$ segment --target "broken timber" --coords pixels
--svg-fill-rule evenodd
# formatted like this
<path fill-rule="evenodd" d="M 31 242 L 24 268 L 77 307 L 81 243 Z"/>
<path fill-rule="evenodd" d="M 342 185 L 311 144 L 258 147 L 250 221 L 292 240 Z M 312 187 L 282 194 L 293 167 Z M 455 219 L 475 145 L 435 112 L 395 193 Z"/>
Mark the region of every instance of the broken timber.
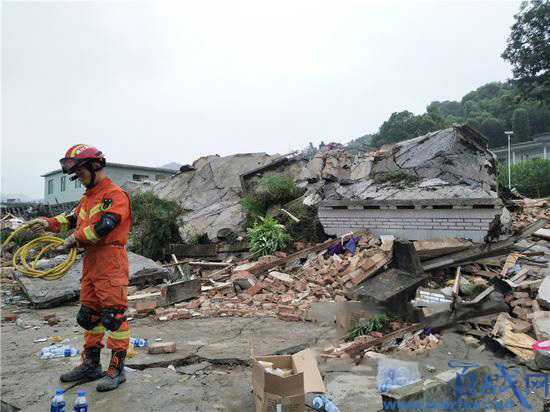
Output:
<path fill-rule="evenodd" d="M 424 262 L 423 266 L 426 271 L 452 266 L 455 266 L 462 263 L 462 262 L 487 256 L 494 252 L 503 250 L 508 248 L 518 241 L 532 235 L 546 224 L 546 219 L 539 219 L 519 234 L 498 242 L 474 246 L 463 251 L 458 252 L 445 256 Z"/>

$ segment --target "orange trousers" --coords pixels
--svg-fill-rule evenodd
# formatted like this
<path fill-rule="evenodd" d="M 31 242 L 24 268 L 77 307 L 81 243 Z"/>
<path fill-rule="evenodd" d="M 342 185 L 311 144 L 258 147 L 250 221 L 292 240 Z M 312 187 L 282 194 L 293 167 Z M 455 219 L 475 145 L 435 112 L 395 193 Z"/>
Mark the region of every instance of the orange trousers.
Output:
<path fill-rule="evenodd" d="M 128 305 L 127 292 L 129 271 L 127 253 L 123 246 L 112 245 L 87 248 L 83 263 L 83 271 L 81 282 L 80 301 L 82 305 L 93 309 L 100 313 L 102 309 L 112 308 L 125 311 Z M 117 331 L 109 331 L 107 343 L 108 348 L 115 351 L 127 351 L 129 344 L 130 333 L 128 323 L 125 319 Z M 95 328 L 84 332 L 84 349 L 104 346 L 102 342 L 106 329 L 100 322 Z"/>

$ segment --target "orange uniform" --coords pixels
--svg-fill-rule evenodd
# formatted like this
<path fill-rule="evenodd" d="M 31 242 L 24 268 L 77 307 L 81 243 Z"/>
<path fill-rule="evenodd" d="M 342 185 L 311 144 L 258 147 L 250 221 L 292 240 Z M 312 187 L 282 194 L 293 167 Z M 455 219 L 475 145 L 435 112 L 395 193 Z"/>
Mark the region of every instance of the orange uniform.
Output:
<path fill-rule="evenodd" d="M 127 309 L 127 292 L 129 271 L 127 254 L 125 248 L 131 226 L 131 215 L 130 202 L 127 194 L 109 179 L 105 178 L 99 182 L 92 188 L 87 190 L 74 211 L 76 218 L 75 236 L 79 246 L 85 248 L 85 252 L 81 282 L 80 300 L 81 304 L 100 313 L 103 309 L 115 309 L 122 313 Z M 125 318 L 118 329 L 110 332 L 107 342 L 107 347 L 115 351 L 124 351 L 128 348 L 130 334 L 128 324 Z M 118 223 L 113 230 L 100 239 L 94 230 L 94 226 L 106 212 L 112 214 L 118 218 Z M 99 322 L 93 329 L 85 331 L 85 341 L 84 348 L 103 347 L 102 341 L 106 328 Z M 70 220 L 64 214 L 48 219 L 49 230 L 57 232 L 69 229 Z"/>

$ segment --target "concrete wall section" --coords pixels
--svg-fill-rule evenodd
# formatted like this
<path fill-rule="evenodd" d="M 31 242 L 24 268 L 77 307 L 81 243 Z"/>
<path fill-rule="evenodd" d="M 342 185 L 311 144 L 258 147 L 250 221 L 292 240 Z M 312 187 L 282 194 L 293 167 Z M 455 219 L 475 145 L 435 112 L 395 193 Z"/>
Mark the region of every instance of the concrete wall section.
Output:
<path fill-rule="evenodd" d="M 400 209 L 394 208 L 366 209 L 357 207 L 351 208 L 320 206 L 319 211 L 319 218 L 327 235 L 340 235 L 351 231 L 368 230 L 375 235 L 392 234 L 402 239 L 413 240 L 425 240 L 450 237 L 468 238 L 474 241 L 482 241 L 486 234 L 490 224 L 496 215 L 500 213 L 500 208 L 479 208 L 470 207 L 461 208 L 455 207 L 447 209 Z"/>

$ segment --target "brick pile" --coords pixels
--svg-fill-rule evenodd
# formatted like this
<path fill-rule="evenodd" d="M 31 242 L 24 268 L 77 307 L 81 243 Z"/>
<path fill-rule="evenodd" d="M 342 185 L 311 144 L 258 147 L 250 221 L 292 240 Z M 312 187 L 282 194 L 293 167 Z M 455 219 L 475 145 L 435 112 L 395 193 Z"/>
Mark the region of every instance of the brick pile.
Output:
<path fill-rule="evenodd" d="M 324 301 L 345 301 L 346 289 L 354 287 L 354 277 L 363 272 L 363 268 L 368 266 L 371 258 L 382 253 L 390 256 L 391 251 L 381 252 L 379 239 L 361 238 L 358 243 L 355 255 L 348 252 L 338 255 L 324 256 L 324 252 L 310 255 L 303 265 L 290 265 L 285 269 L 273 270 L 256 277 L 252 272 L 255 265 L 262 265 L 277 257 L 272 256 L 263 257 L 253 264 L 246 262 L 235 268 L 227 281 L 201 293 L 198 298 L 166 308 L 155 308 L 150 301 L 139 305 L 128 315 L 135 317 L 154 315 L 160 321 L 201 317 L 225 317 L 234 316 L 245 317 L 268 316 L 277 317 L 286 321 L 300 321 L 308 318 L 308 312 L 313 302 Z M 278 258 L 285 256 L 279 253 Z M 243 285 L 250 286 L 243 289 Z"/>

